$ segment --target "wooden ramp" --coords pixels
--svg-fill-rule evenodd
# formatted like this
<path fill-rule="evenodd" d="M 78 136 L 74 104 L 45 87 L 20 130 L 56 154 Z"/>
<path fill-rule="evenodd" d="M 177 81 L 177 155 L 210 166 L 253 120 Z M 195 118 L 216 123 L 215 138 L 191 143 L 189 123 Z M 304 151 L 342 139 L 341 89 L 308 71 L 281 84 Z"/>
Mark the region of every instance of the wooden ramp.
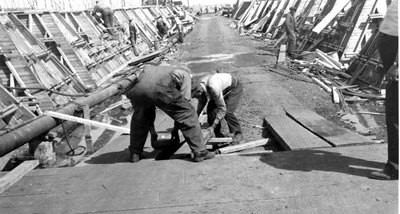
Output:
<path fill-rule="evenodd" d="M 101 32 L 95 27 L 94 23 L 90 21 L 86 14 L 82 11 L 83 12 L 76 12 L 66 13 L 69 18 L 75 23 L 77 23 L 79 29 L 80 28 L 81 29 L 83 33 L 89 37 L 92 43 L 93 42 L 96 46 L 100 46 L 102 45 L 101 36 Z"/>
<path fill-rule="evenodd" d="M 79 77 L 85 85 L 86 87 L 91 88 L 95 88 L 96 86 L 95 82 L 86 68 L 82 61 L 76 53 L 68 41 L 65 34 L 61 30 L 56 22 L 54 14 L 46 13 L 41 16 L 47 28 L 50 32 L 52 36 L 52 39 L 56 42 L 59 47 L 57 47 L 61 55 L 70 69 L 77 73 Z"/>
<path fill-rule="evenodd" d="M 325 140 L 333 146 L 346 146 L 358 144 L 370 144 L 374 142 L 367 138 L 351 131 L 347 129 L 341 127 L 332 122 L 327 120 L 321 116 L 314 112 L 306 109 L 287 109 L 286 111 L 288 115 L 310 131 Z"/>
<path fill-rule="evenodd" d="M 235 156 L 221 156 L 199 163 L 195 163 L 182 159 L 155 162 L 149 158 L 135 164 L 129 163 L 93 164 L 81 167 L 38 170 L 31 171 L 0 195 L 0 209 L 5 213 L 261 213 L 350 213 L 354 214 L 377 213 L 398 213 L 398 182 L 374 180 L 367 178 L 372 170 L 381 169 L 386 161 L 386 145 L 378 144 L 374 145 L 284 152 L 259 155 Z"/>
<path fill-rule="evenodd" d="M 264 121 L 267 126 L 269 132 L 271 132 L 274 137 L 280 144 L 285 150 L 295 150 L 315 148 L 323 148 L 332 147 L 332 146 L 297 123 L 290 118 L 285 115 L 274 114 L 276 115 L 269 115 L 265 117 Z"/>

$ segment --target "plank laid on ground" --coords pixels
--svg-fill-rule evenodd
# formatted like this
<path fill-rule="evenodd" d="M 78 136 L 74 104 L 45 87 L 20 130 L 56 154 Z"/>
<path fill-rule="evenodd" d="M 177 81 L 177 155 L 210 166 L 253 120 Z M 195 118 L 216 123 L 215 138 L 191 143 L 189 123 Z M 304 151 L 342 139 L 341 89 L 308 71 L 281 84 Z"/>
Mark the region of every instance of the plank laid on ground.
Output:
<path fill-rule="evenodd" d="M 318 148 L 331 147 L 331 145 L 326 142 L 303 127 L 285 115 L 274 114 L 276 115 L 269 115 L 265 117 L 265 121 L 268 129 L 279 143 L 285 150 L 296 150 L 314 148 Z"/>
<path fill-rule="evenodd" d="M 207 142 L 207 144 L 211 145 L 215 144 L 226 143 L 230 143 L 232 142 L 232 138 L 230 137 L 221 138 L 211 137 Z"/>
<path fill-rule="evenodd" d="M 7 174 L 0 178 L 0 194 L 4 192 L 7 189 L 14 184 L 25 175 L 35 168 L 35 167 L 39 165 L 39 161 L 37 160 L 33 160 L 29 161 L 25 161 L 10 172 L 7 173 Z"/>
<path fill-rule="evenodd" d="M 230 153 L 239 151 L 243 150 L 260 146 L 262 146 L 266 145 L 269 139 L 267 138 L 259 140 L 250 142 L 249 142 L 242 144 L 231 146 L 226 147 L 219 149 L 219 153 L 222 154 Z"/>
<path fill-rule="evenodd" d="M 374 142 L 367 138 L 351 131 L 345 128 L 343 128 L 330 121 L 327 120 L 321 116 L 314 112 L 306 109 L 286 109 L 286 113 L 292 118 L 309 130 L 313 133 L 325 140 L 329 143 L 334 146 L 345 146 L 359 144 L 370 144 Z"/>
<path fill-rule="evenodd" d="M 120 132 L 125 133 L 130 133 L 130 129 L 128 128 L 121 127 L 108 124 L 81 118 L 69 115 L 51 111 L 48 111 L 44 112 L 45 115 L 61 119 L 75 122 L 87 125 L 95 126 L 104 128 Z"/>

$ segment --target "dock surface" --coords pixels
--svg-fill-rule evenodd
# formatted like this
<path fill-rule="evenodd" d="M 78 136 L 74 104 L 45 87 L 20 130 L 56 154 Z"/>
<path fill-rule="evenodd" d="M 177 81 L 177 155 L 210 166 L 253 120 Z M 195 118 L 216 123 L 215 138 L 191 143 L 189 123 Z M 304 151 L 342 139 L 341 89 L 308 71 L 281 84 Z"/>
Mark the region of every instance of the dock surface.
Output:
<path fill-rule="evenodd" d="M 89 164 L 81 167 L 35 170 L 25 176 L 0 196 L 0 207 L 3 213 L 386 213 L 398 213 L 397 203 L 398 181 L 384 181 L 369 179 L 370 171 L 382 168 L 385 161 L 386 145 L 373 145 L 281 152 L 259 155 L 249 155 L 221 156 L 199 163 L 194 163 L 187 159 L 174 159 L 163 161 L 156 161 L 152 159 L 145 159 L 135 164 L 126 162 L 103 164 Z"/>

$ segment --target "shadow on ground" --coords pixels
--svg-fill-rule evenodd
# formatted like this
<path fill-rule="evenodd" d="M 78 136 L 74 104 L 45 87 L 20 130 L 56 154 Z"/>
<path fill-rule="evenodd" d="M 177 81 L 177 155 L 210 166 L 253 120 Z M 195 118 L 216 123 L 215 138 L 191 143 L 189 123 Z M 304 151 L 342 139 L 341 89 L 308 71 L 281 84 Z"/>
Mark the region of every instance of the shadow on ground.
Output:
<path fill-rule="evenodd" d="M 261 161 L 273 167 L 278 169 L 309 172 L 314 171 L 319 171 L 334 172 L 364 177 L 368 177 L 372 171 L 382 169 L 385 163 L 345 156 L 337 152 L 330 152 L 319 150 L 304 150 L 298 151 L 282 152 L 264 155 L 260 157 Z M 255 156 L 254 154 L 249 156 Z"/>
<path fill-rule="evenodd" d="M 84 161 L 85 164 L 113 164 L 118 163 L 129 162 L 130 155 L 130 151 L 128 149 L 124 149 L 126 150 L 115 152 L 110 152 L 102 154 L 95 156 L 88 160 Z M 148 159 L 155 158 L 159 152 L 158 150 L 154 150 L 151 152 L 143 152 L 145 159 Z"/>

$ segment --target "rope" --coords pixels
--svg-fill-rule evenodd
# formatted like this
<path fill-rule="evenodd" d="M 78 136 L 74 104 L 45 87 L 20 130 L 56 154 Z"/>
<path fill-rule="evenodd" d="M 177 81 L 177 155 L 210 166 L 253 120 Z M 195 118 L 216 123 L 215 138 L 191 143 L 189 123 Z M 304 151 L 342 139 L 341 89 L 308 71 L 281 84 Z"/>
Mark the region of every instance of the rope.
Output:
<path fill-rule="evenodd" d="M 64 124 L 63 120 L 61 118 L 61 122 L 63 130 L 67 144 L 71 150 L 66 153 L 68 156 L 72 156 L 79 155 L 83 154 L 86 149 L 87 148 L 83 146 L 79 146 L 73 149 L 70 144 L 66 130 Z M 80 153 L 76 154 L 75 153 L 76 150 L 80 148 L 84 148 L 83 149 Z"/>

